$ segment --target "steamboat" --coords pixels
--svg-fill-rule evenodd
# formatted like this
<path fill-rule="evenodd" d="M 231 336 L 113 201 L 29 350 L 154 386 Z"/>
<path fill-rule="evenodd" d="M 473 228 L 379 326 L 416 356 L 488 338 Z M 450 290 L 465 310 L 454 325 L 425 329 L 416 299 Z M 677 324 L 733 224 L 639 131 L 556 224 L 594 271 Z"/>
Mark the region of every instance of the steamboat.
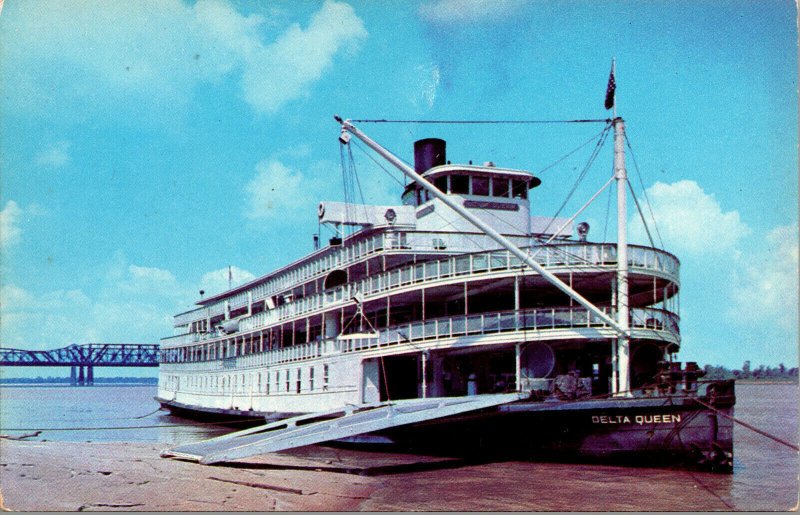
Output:
<path fill-rule="evenodd" d="M 180 415 L 257 418 L 266 425 L 165 451 L 163 455 L 211 463 L 325 441 L 388 441 L 425 452 L 507 452 L 518 458 L 633 461 L 653 466 L 681 463 L 731 471 L 733 458 L 732 421 L 735 398 L 733 381 L 704 381 L 696 364 L 675 361 L 681 342 L 679 327 L 679 259 L 655 246 L 628 245 L 624 121 L 620 117 L 605 121 L 614 141 L 614 173 L 603 188 L 617 184 L 617 242 L 591 241 L 586 222 L 531 215 L 539 178 L 527 171 L 494 165 L 451 164 L 443 140 L 431 138 L 415 142 L 413 168 L 382 147 L 352 122 L 337 117 L 343 149 L 356 138 L 409 177 L 399 204 L 382 206 L 334 202 L 319 203 L 318 220 L 339 231 L 329 243 L 291 264 L 222 293 L 199 300 L 195 309 L 174 316 L 175 335 L 162 339 L 158 399 L 162 406 Z"/>

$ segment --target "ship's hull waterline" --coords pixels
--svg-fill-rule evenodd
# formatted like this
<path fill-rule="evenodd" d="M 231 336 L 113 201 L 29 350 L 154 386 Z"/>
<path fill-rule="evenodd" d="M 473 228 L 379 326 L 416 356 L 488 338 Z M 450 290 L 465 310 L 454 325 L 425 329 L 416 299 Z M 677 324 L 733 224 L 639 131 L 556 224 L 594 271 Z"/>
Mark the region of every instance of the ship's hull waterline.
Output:
<path fill-rule="evenodd" d="M 420 453 L 482 459 L 514 459 L 597 462 L 657 467 L 674 465 L 723 472 L 733 472 L 733 422 L 735 395 L 733 381 L 704 384 L 709 395 L 699 397 L 683 395 L 643 398 L 628 397 L 566 401 L 548 400 L 525 400 L 463 414 L 397 427 L 331 443 L 335 445 L 368 445 L 372 444 Z M 229 409 L 204 408 L 158 399 L 163 407 L 176 415 L 201 420 L 229 423 L 238 428 L 296 416 L 301 413 L 267 413 Z"/>

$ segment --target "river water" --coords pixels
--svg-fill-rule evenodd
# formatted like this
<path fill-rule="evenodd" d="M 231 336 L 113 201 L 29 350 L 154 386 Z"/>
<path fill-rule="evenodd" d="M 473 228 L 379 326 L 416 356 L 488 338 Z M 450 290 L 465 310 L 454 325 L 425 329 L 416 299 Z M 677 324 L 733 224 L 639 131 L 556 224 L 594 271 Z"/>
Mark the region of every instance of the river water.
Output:
<path fill-rule="evenodd" d="M 171 416 L 159 410 L 154 398 L 155 386 L 98 386 L 90 387 L 36 386 L 4 387 L 0 389 L 0 433 L 14 435 L 43 431 L 35 440 L 108 442 L 112 441 L 155 442 L 171 446 L 230 432 L 232 428 L 211 424 L 203 424 Z M 796 505 L 798 498 L 798 478 L 800 463 L 797 452 L 737 424 L 734 431 L 734 474 L 692 473 L 696 483 L 722 500 L 732 510 L 788 510 Z M 799 421 L 800 391 L 797 385 L 776 384 L 772 385 L 737 384 L 736 417 L 787 441 L 797 443 L 800 439 Z M 564 468 L 556 464 L 516 462 L 497 467 L 513 466 L 522 475 L 527 468 L 542 473 L 542 468 L 552 468 L 552 473 L 563 473 Z M 643 480 L 654 482 L 655 488 L 664 477 L 664 470 L 641 468 L 634 473 Z M 592 466 L 586 465 L 581 470 L 590 470 Z"/>

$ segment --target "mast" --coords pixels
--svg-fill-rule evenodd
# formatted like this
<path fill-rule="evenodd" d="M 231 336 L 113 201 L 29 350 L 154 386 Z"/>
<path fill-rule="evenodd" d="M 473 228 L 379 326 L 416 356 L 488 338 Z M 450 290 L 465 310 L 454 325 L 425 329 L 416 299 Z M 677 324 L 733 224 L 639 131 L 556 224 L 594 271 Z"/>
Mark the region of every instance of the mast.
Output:
<path fill-rule="evenodd" d="M 433 196 L 455 211 L 529 266 L 557 288 L 593 313 L 611 327 L 620 335 L 628 334 L 627 323 L 623 326 L 609 316 L 599 308 L 586 299 L 524 252 L 492 228 L 449 197 L 390 152 L 371 139 L 349 121 L 336 116 L 335 120 L 342 125 L 342 133 L 339 138 L 342 143 L 347 144 L 351 133 L 383 157 L 407 176 L 424 188 Z"/>
<path fill-rule="evenodd" d="M 622 118 L 616 117 L 613 122 L 614 128 L 614 167 L 617 186 L 617 223 L 618 227 L 617 242 L 617 287 L 616 291 L 617 313 L 617 322 L 621 330 L 615 342 L 617 362 L 612 365 L 616 370 L 618 384 L 612 384 L 612 394 L 629 396 L 630 384 L 630 368 L 629 363 L 630 351 L 629 306 L 628 275 L 627 240 L 627 206 L 626 201 L 627 175 L 625 165 L 624 143 L 625 139 L 625 124 Z"/>

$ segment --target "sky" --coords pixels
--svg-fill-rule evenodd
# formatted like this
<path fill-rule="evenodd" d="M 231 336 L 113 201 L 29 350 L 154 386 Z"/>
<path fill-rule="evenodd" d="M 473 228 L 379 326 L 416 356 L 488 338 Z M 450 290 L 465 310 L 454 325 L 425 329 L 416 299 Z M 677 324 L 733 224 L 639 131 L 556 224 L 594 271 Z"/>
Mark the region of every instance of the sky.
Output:
<path fill-rule="evenodd" d="M 682 360 L 739 367 L 744 363 L 798 366 L 798 170 L 797 17 L 794 2 L 781 0 L 625 1 L 478 0 L 241 2 L 229 0 L 107 2 L 8 1 L 0 14 L 0 346 L 46 350 L 77 342 L 154 343 L 172 334 L 171 315 L 191 309 L 201 289 L 213 294 L 227 288 L 229 266 L 236 284 L 261 276 L 312 251 L 318 201 L 344 199 L 337 114 L 350 119 L 459 120 L 561 120 L 609 118 L 603 103 L 612 56 L 616 60 L 617 114 L 625 119 L 631 152 L 626 156 L 631 183 L 647 215 L 652 214 L 666 249 L 681 259 Z M 408 162 L 413 160 L 413 140 L 429 137 L 446 138 L 448 159 L 532 170 L 544 181 L 532 194 L 533 214 L 553 217 L 590 157 L 594 142 L 568 154 L 603 131 L 603 124 L 456 125 L 363 124 L 358 127 Z M 366 203 L 399 204 L 398 180 L 356 148 L 353 156 Z M 612 151 L 609 139 L 560 215 L 571 216 L 610 178 Z M 591 223 L 590 240 L 615 239 L 615 221 L 607 217 L 607 191 L 577 219 Z M 632 201 L 629 206 L 632 243 L 647 243 Z M 48 370 L 6 369 L 3 375 L 48 375 Z"/>

